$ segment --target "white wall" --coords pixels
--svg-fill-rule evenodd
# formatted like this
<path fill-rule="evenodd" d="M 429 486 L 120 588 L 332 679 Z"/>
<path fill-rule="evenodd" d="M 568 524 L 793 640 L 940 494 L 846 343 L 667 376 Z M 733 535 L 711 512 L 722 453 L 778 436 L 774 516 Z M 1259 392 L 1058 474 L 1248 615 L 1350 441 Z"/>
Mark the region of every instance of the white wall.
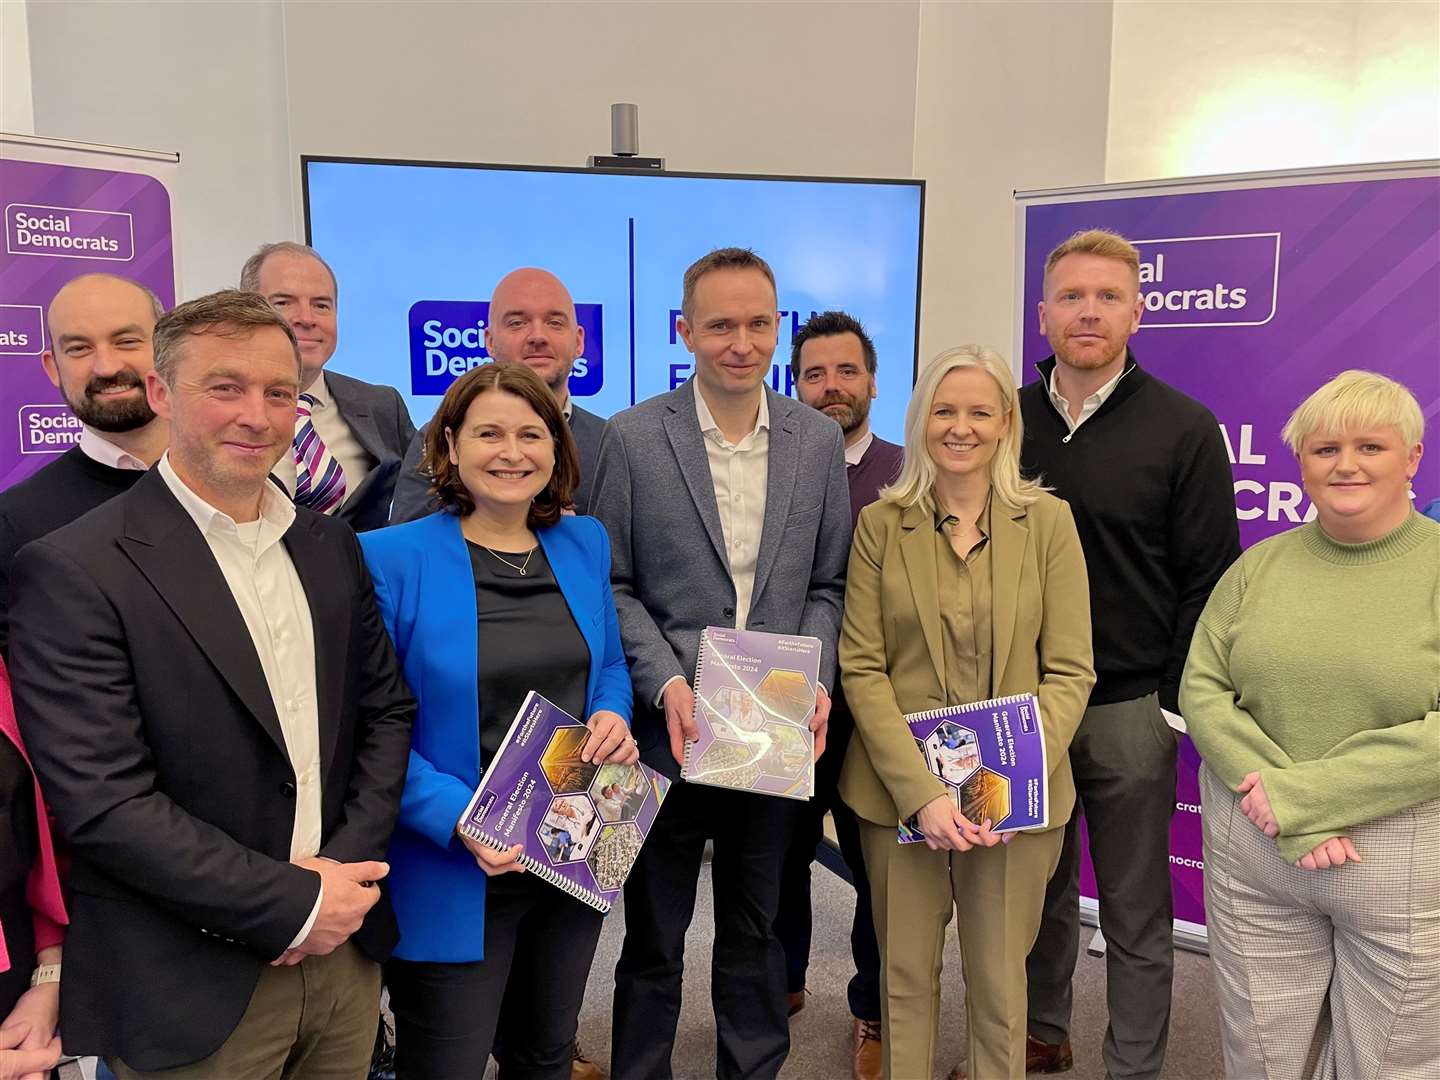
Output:
<path fill-rule="evenodd" d="M 289 236 L 293 220 L 285 95 L 281 7 L 272 1 L 174 3 L 137 0 L 115 3 L 86 0 L 29 0 L 28 9 L 36 134 L 181 153 L 176 225 L 183 297 L 235 284 L 243 261 L 261 240 Z"/>
<path fill-rule="evenodd" d="M 1440 3 L 1378 0 L 1359 2 L 1118 2 L 1115 7 L 1110 93 L 1110 119 L 1106 174 L 1109 181 L 1440 157 Z"/>
<path fill-rule="evenodd" d="M 583 166 L 587 154 L 610 151 L 609 104 L 632 101 L 640 108 L 641 152 L 664 157 L 675 170 L 893 176 L 910 175 L 918 5 L 914 2 L 828 3 L 756 3 L 723 0 L 706 3 L 548 3 L 418 4 L 387 2 L 344 5 L 293 3 L 284 5 L 294 152 Z"/>
<path fill-rule="evenodd" d="M 0 0 L 0 130 L 16 134 L 34 134 L 34 123 L 28 28 L 28 9 L 25 3 Z"/>
<path fill-rule="evenodd" d="M 623 99 L 641 105 L 641 152 L 665 156 L 673 169 L 921 177 L 928 179 L 921 356 L 969 340 L 1010 348 L 1013 280 L 1012 190 L 1145 177 L 1440 155 L 1440 3 L 1239 3 L 1085 0 L 990 3 L 895 0 L 782 3 L 716 0 L 694 3 L 431 3 L 222 0 L 211 2 L 28 0 L 29 57 L 37 134 L 180 151 L 179 242 L 186 296 L 232 283 L 244 258 L 261 240 L 302 236 L 297 159 L 302 152 L 570 165 L 609 148 L 608 104 Z M 4 0 L 7 50 L 15 1 Z"/>
<path fill-rule="evenodd" d="M 922 362 L 944 348 L 967 343 L 985 344 L 1008 356 L 1013 342 L 1014 190 L 1101 182 L 1104 178 L 1111 25 L 1110 0 L 1035 0 L 1014 4 L 928 2 L 923 5 L 913 172 L 928 179 L 920 358 Z"/>

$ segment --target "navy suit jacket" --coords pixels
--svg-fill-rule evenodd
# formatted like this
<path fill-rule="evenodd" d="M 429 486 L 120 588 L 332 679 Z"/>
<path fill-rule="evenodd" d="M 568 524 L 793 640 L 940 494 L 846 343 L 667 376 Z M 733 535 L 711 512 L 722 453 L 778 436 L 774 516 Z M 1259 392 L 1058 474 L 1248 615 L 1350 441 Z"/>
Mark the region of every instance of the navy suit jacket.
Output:
<path fill-rule="evenodd" d="M 382 613 L 418 707 L 399 819 L 387 857 L 392 869 L 387 880 L 401 934 L 394 955 L 413 961 L 470 962 L 483 959 L 486 876 L 454 832 L 487 763 L 481 760 L 477 676 L 479 634 L 473 571 L 458 517 L 444 511 L 360 537 Z M 632 691 L 610 584 L 610 544 L 605 530 L 593 517 L 565 516 L 554 526 L 536 531 L 557 582 L 591 655 L 584 720 L 599 709 L 610 710 L 630 719 Z"/>
<path fill-rule="evenodd" d="M 415 428 L 403 399 L 395 387 L 371 383 L 327 370 L 325 380 L 339 413 L 361 446 L 377 462 L 359 486 L 350 492 L 334 516 L 349 523 L 356 533 L 382 527 L 388 523 L 391 503 L 404 454 L 415 434 Z"/>

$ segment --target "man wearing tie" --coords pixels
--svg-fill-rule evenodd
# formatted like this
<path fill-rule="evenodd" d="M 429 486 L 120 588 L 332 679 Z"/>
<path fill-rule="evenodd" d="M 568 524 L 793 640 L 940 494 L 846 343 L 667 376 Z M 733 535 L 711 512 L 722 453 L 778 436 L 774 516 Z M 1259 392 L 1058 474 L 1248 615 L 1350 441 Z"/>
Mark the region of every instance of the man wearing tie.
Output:
<path fill-rule="evenodd" d="M 300 347 L 302 376 L 291 452 L 279 460 L 274 473 L 300 506 L 345 520 L 358 532 L 386 525 L 400 462 L 416 431 L 402 397 L 393 387 L 368 383 L 324 368 L 336 350 L 338 285 L 332 270 L 314 249 L 290 241 L 264 245 L 243 265 L 239 287 L 263 294 L 292 327 Z"/>

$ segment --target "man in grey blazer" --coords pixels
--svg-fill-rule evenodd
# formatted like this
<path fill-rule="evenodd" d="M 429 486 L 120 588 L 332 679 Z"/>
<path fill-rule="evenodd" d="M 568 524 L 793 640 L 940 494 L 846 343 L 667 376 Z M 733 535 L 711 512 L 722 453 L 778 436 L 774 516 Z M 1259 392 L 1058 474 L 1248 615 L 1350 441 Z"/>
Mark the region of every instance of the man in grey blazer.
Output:
<path fill-rule="evenodd" d="M 567 384 L 576 359 L 584 353 L 584 330 L 578 323 L 571 293 L 555 275 L 539 268 L 519 268 L 504 276 L 492 292 L 485 338 L 486 354 L 493 360 L 523 363 L 535 370 L 555 394 L 577 444 L 581 467 L 580 481 L 573 497 L 578 512 L 584 513 L 589 499 L 589 482 L 593 474 L 605 421 L 600 417 L 574 404 Z M 429 493 L 429 478 L 420 468 L 426 430 L 423 426 L 410 444 L 400 468 L 390 519 L 392 524 L 413 520 L 440 509 Z"/>
<path fill-rule="evenodd" d="M 617 414 L 606 427 L 589 508 L 611 532 L 614 593 L 637 699 L 633 728 L 644 761 L 675 779 L 686 736 L 695 737 L 692 688 L 700 632 L 707 624 L 815 636 L 823 643 L 820 682 L 832 686 L 851 526 L 840 428 L 825 416 L 766 387 L 779 326 L 773 272 L 753 251 L 730 248 L 711 252 L 686 271 L 678 331 L 695 358 L 695 377 L 679 388 Z M 678 782 L 670 793 L 625 888 L 626 935 L 617 969 L 611 1066 L 614 1079 L 668 1078 L 680 1003 L 685 932 L 691 920 L 705 842 L 713 839 L 714 938 L 711 987 L 717 1026 L 717 1072 L 720 1077 L 774 1077 L 789 1052 L 783 951 L 773 932 L 782 859 L 802 805 L 783 798 Z M 815 721 L 817 751 L 822 751 L 830 700 L 822 688 Z"/>
<path fill-rule="evenodd" d="M 338 286 L 333 271 L 314 249 L 291 241 L 263 245 L 242 267 L 240 288 L 262 293 L 290 324 L 299 342 L 302 362 L 301 397 L 291 452 L 279 460 L 273 473 L 299 505 L 346 520 L 357 533 L 386 525 L 402 456 L 416 432 L 403 398 L 395 388 L 324 370 L 336 350 Z"/>

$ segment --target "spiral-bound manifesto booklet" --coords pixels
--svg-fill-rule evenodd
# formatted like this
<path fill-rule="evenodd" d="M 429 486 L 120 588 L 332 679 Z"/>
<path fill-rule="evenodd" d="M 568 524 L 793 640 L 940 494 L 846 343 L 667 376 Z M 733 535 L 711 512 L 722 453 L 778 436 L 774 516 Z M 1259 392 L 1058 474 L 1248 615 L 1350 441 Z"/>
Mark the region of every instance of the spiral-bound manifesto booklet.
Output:
<path fill-rule="evenodd" d="M 814 737 L 809 726 L 816 704 L 821 645 L 819 638 L 707 626 L 701 634 L 695 683 L 695 719 L 700 737 L 686 744 L 681 776 L 688 781 L 798 799 L 809 799 L 813 792 Z"/>
<path fill-rule="evenodd" d="M 994 832 L 1014 832 L 1048 825 L 1048 769 L 1038 700 L 1034 694 L 1022 694 L 905 715 L 905 719 L 929 770 L 945 784 L 950 795 L 967 819 L 978 825 L 989 818 Z M 906 844 L 926 840 L 913 818 L 899 825 L 899 841 Z"/>
<path fill-rule="evenodd" d="M 670 781 L 646 766 L 586 763 L 579 757 L 589 729 L 534 691 L 528 694 L 462 817 L 460 831 L 466 836 L 504 852 L 518 843 L 525 848 L 519 859 L 526 869 L 602 912 L 607 912 L 623 885 L 665 797 Z"/>

